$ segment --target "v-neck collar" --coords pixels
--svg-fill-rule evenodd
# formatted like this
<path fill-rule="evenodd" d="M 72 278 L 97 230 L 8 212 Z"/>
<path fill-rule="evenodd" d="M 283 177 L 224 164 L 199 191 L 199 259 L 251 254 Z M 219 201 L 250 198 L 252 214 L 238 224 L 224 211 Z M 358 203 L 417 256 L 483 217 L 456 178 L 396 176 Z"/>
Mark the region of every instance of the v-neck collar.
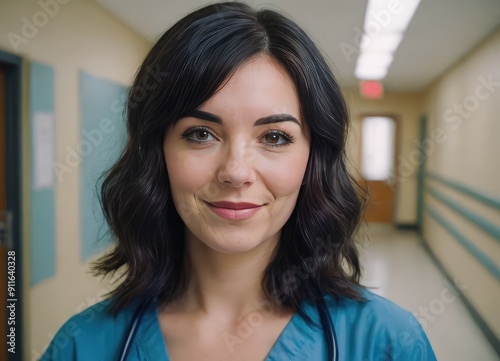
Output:
<path fill-rule="evenodd" d="M 301 360 L 308 359 L 308 355 L 311 348 L 318 338 L 318 333 L 323 331 L 319 328 L 308 323 L 296 312 L 286 325 L 268 354 L 264 361 Z M 142 361 L 170 361 L 159 323 L 157 302 L 155 299 L 148 308 L 144 315 L 138 331 L 135 343 L 138 359 Z M 301 305 L 301 310 L 310 317 L 315 325 L 319 325 L 319 317 L 315 308 L 311 303 L 304 301 Z"/>
<path fill-rule="evenodd" d="M 297 312 L 293 316 L 280 335 L 264 361 L 279 361 L 286 360 L 291 361 L 308 360 L 311 354 L 310 351 L 315 342 L 318 338 L 318 332 L 321 332 L 320 328 L 313 326 L 318 324 L 319 317 L 314 306 L 307 301 L 303 301 L 300 307 L 303 313 L 310 317 L 314 324 L 307 323 L 305 319 Z"/>

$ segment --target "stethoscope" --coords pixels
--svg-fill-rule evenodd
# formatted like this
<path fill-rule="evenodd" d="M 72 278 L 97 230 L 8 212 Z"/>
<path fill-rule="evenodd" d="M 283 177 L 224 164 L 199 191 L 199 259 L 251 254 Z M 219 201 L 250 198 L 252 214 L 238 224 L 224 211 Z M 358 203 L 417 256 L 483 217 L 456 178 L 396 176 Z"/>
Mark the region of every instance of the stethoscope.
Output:
<path fill-rule="evenodd" d="M 321 296 L 317 302 L 316 300 L 316 305 L 320 318 L 321 325 L 325 333 L 325 336 L 327 348 L 327 360 L 338 361 L 337 339 L 336 338 L 335 328 L 329 312 L 324 300 Z M 128 335 L 122 347 L 118 360 L 121 361 L 125 361 L 127 358 L 136 333 L 139 327 L 141 321 L 146 310 L 151 303 L 147 300 L 142 302 L 136 310 L 129 328 Z"/>

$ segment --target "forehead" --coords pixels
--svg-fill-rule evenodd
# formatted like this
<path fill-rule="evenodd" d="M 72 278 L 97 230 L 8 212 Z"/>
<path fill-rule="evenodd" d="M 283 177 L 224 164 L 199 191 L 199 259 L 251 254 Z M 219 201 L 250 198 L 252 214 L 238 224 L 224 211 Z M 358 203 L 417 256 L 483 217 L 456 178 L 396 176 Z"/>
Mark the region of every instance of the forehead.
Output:
<path fill-rule="evenodd" d="M 262 54 L 250 59 L 239 67 L 231 77 L 200 109 L 208 111 L 226 118 L 243 118 L 254 119 L 271 114 L 288 114 L 292 115 L 301 121 L 300 104 L 295 85 L 283 66 L 278 62 L 270 57 Z"/>

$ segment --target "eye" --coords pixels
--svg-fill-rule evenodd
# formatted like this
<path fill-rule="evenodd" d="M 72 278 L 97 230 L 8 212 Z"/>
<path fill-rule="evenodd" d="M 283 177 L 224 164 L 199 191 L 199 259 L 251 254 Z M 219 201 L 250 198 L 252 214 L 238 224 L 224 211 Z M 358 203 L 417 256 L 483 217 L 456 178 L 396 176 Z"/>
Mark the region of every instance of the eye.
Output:
<path fill-rule="evenodd" d="M 272 147 L 277 147 L 289 145 L 289 144 L 293 143 L 294 137 L 285 133 L 281 131 L 276 130 L 273 130 L 264 134 L 262 138 L 267 146 Z"/>
<path fill-rule="evenodd" d="M 211 133 L 211 132 L 208 128 L 200 127 L 195 127 L 197 128 L 192 128 L 185 131 L 181 136 L 183 138 L 187 141 L 199 144 L 201 144 L 209 142 L 215 140 L 215 138 Z"/>

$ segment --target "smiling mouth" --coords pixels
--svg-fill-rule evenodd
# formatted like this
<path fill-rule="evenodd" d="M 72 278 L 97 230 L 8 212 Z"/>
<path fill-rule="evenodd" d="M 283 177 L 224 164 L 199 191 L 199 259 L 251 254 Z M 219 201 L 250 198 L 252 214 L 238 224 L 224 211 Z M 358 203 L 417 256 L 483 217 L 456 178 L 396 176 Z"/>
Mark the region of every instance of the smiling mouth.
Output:
<path fill-rule="evenodd" d="M 217 215 L 225 219 L 232 220 L 245 220 L 250 218 L 260 210 L 264 205 L 258 205 L 251 203 L 243 203 L 221 202 L 215 202 L 213 203 L 205 202 L 212 211 Z"/>

